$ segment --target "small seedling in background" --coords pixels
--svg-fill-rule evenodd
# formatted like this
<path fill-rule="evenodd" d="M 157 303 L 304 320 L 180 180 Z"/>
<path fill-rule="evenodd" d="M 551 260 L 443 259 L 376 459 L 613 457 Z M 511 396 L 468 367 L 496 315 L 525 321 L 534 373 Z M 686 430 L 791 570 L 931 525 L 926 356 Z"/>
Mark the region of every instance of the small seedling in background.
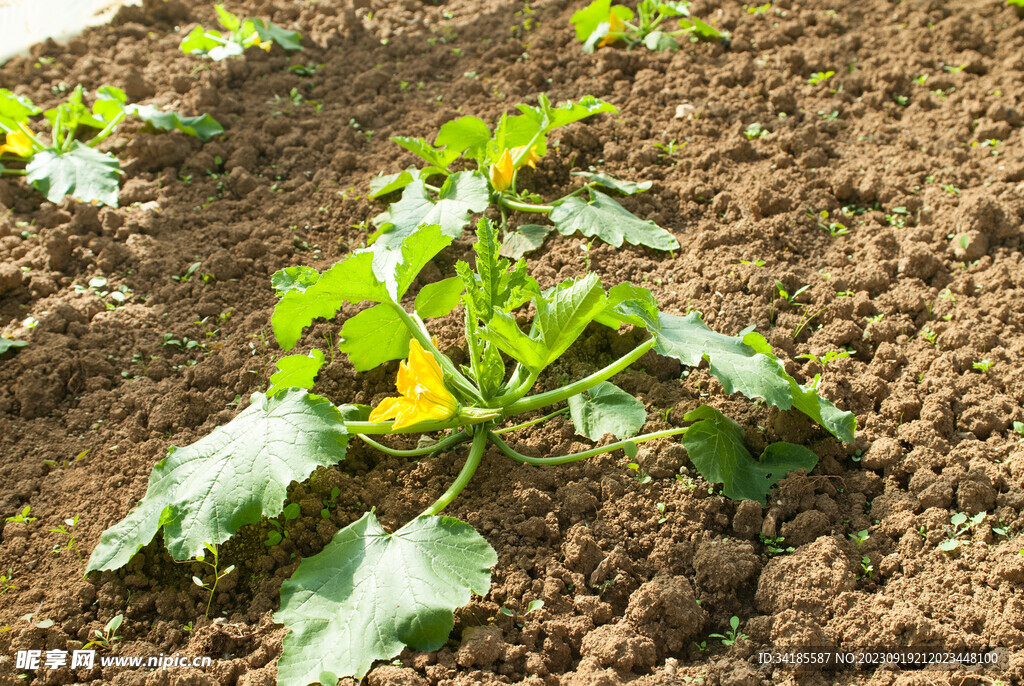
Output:
<path fill-rule="evenodd" d="M 1024 436 L 1024 422 L 1018 421 L 1014 421 L 1012 425 L 1014 431 L 1019 435 Z M 1020 441 L 1024 441 L 1023 437 Z"/>
<path fill-rule="evenodd" d="M 1009 537 L 1009 528 L 1005 523 L 1002 518 L 998 518 L 999 527 L 992 527 L 992 532 L 998 536 Z"/>
<path fill-rule="evenodd" d="M 947 525 L 943 527 L 946 533 L 947 539 L 939 545 L 939 549 L 945 552 L 951 552 L 957 549 L 961 542 L 960 537 L 967 535 L 971 530 L 985 519 L 986 512 L 980 512 L 969 518 L 966 514 L 959 512 L 951 516 L 950 521 L 951 526 Z"/>
<path fill-rule="evenodd" d="M 50 533 L 56 533 L 61 534 L 67 537 L 67 543 L 63 546 L 55 546 L 53 549 L 54 554 L 58 554 L 66 550 L 73 550 L 81 563 L 83 560 L 77 545 L 74 530 L 78 522 L 79 516 L 77 514 L 72 518 L 64 519 L 64 524 L 59 526 L 55 529 L 50 529 Z"/>
<path fill-rule="evenodd" d="M 661 502 L 656 503 L 656 508 L 660 515 L 661 515 L 658 520 L 658 524 L 662 524 L 667 521 L 667 517 L 663 516 L 665 512 L 666 508 L 665 503 Z"/>
<path fill-rule="evenodd" d="M 744 132 L 745 137 L 749 140 L 755 140 L 767 136 L 770 132 L 759 123 L 756 122 L 749 125 Z"/>
<path fill-rule="evenodd" d="M 946 184 L 941 186 L 942 189 L 952 196 L 960 195 L 960 189 L 952 184 Z"/>
<path fill-rule="evenodd" d="M 116 289 L 112 290 L 107 288 L 108 282 L 107 278 L 102 276 L 90 278 L 87 286 L 76 285 L 74 288 L 76 293 L 81 294 L 90 292 L 94 294 L 102 300 L 107 310 L 114 310 L 123 305 L 134 295 L 133 291 L 128 286 L 123 284 Z"/>
<path fill-rule="evenodd" d="M 862 556 L 861 563 L 861 578 L 872 578 L 874 569 L 869 556 Z"/>
<path fill-rule="evenodd" d="M 849 534 L 849 537 L 855 542 L 858 549 L 860 549 L 861 545 L 869 538 L 869 534 L 867 530 L 861 530 L 857 532 Z"/>
<path fill-rule="evenodd" d="M 170 279 L 183 283 L 187 283 L 201 266 L 201 262 L 195 262 L 188 267 L 182 275 L 172 275 Z"/>
<path fill-rule="evenodd" d="M 759 537 L 761 542 L 765 547 L 765 554 L 770 557 L 791 553 L 795 551 L 794 546 L 784 546 L 785 537 L 779 536 L 773 537 L 760 534 Z"/>
<path fill-rule="evenodd" d="M 330 519 L 330 509 L 334 509 L 336 501 L 340 494 L 340 490 L 338 487 L 334 487 L 331 492 L 329 498 L 324 503 L 324 507 L 321 511 L 321 515 L 322 519 Z"/>
<path fill-rule="evenodd" d="M 810 77 L 807 81 L 807 84 L 811 85 L 815 85 L 823 82 L 829 79 L 833 76 L 835 72 L 830 70 L 831 71 L 820 72 L 816 72 L 812 73 Z"/>
<path fill-rule="evenodd" d="M 739 640 L 746 639 L 750 637 L 737 631 L 740 623 L 738 616 L 732 616 L 729 621 L 730 627 L 724 635 L 716 633 L 709 634 L 709 638 L 719 638 L 723 646 L 732 646 Z"/>
<path fill-rule="evenodd" d="M 205 55 L 214 61 L 240 56 L 248 47 L 258 47 L 268 52 L 275 42 L 286 50 L 302 50 L 300 42 L 301 36 L 298 32 L 288 31 L 272 23 L 254 18 L 242 19 L 227 11 L 222 4 L 215 6 L 219 22 L 226 32 L 206 28 L 198 26 L 185 36 L 180 45 L 181 51 L 187 54 Z"/>
<path fill-rule="evenodd" d="M 524 617 L 532 612 L 539 610 L 544 607 L 544 600 L 536 599 L 529 603 L 525 612 L 521 614 L 507 607 L 503 606 L 499 609 L 499 613 L 511 617 L 521 628 Z"/>
<path fill-rule="evenodd" d="M 901 229 L 906 228 L 908 219 L 910 214 L 906 207 L 900 206 L 892 209 L 890 213 L 884 215 L 884 218 L 887 223 L 895 228 Z"/>
<path fill-rule="evenodd" d="M 234 571 L 235 566 L 231 565 L 222 571 L 219 571 L 219 554 L 216 546 L 212 546 L 208 542 L 205 547 L 212 557 L 212 562 L 207 560 L 206 556 L 202 554 L 196 556 L 195 560 L 209 567 L 213 573 L 213 580 L 212 584 L 208 584 L 196 576 L 192 577 L 193 583 L 200 587 L 209 591 L 209 596 L 204 617 L 208 618 L 211 604 L 218 584 L 220 580 Z"/>
<path fill-rule="evenodd" d="M 806 284 L 797 289 L 794 293 L 790 294 L 785 288 L 781 281 L 776 281 L 776 287 L 779 296 L 792 306 L 802 305 L 795 302 L 796 298 L 810 288 L 809 284 Z"/>
<path fill-rule="evenodd" d="M 820 358 L 810 353 L 797 356 L 797 359 L 807 359 L 816 363 L 823 371 L 827 369 L 828 365 L 835 360 L 850 357 L 850 351 L 833 351 L 828 352 Z"/>
<path fill-rule="evenodd" d="M 0 575 L 0 594 L 3 594 L 15 589 L 17 587 L 11 583 L 13 579 L 13 568 L 8 568 L 6 574 Z"/>
<path fill-rule="evenodd" d="M 765 266 L 766 262 L 761 259 L 757 259 L 753 260 L 741 260 L 739 264 L 746 265 L 751 265 L 760 267 L 761 266 Z"/>
<path fill-rule="evenodd" d="M 183 632 L 191 634 L 194 630 L 194 622 L 190 621 L 189 623 L 185 624 L 182 628 Z"/>
<path fill-rule="evenodd" d="M 88 649 L 94 646 L 98 647 L 109 652 L 115 652 L 116 648 L 116 643 L 123 638 L 115 634 L 123 622 L 124 618 L 123 614 L 118 614 L 106 623 L 103 630 L 94 630 L 94 638 L 82 647 Z"/>
<path fill-rule="evenodd" d="M 6 520 L 12 522 L 28 524 L 37 520 L 37 518 L 29 516 L 30 510 L 31 510 L 30 506 L 25 506 L 19 514 L 12 517 L 7 517 Z"/>
<path fill-rule="evenodd" d="M 289 536 L 287 529 L 274 519 L 269 519 L 268 522 L 274 529 L 268 532 L 267 537 L 264 542 L 264 546 L 272 547 L 280 543 L 283 539 Z M 301 512 L 300 506 L 296 503 L 290 503 L 282 512 L 285 522 L 297 519 Z M 321 510 L 322 517 L 325 510 Z"/>
<path fill-rule="evenodd" d="M 47 629 L 53 627 L 54 623 L 53 619 L 48 619 L 36 620 L 35 618 L 39 608 L 38 605 L 36 610 L 18 618 L 25 623 L 28 628 L 32 628 Z"/>
<path fill-rule="evenodd" d="M 987 373 L 992 366 L 993 362 L 987 359 L 982 360 L 973 362 L 973 368 L 983 373 Z"/>
<path fill-rule="evenodd" d="M 919 338 L 920 337 L 927 341 L 934 346 L 936 345 L 937 333 L 933 330 L 926 326 L 919 334 Z"/>
<path fill-rule="evenodd" d="M 627 469 L 637 472 L 631 477 L 640 484 L 645 484 L 651 481 L 651 477 L 642 469 L 638 463 L 632 462 L 627 465 Z"/>
<path fill-rule="evenodd" d="M 823 210 L 817 214 L 816 219 L 818 227 L 828 232 L 833 237 L 845 235 L 849 233 L 847 226 L 839 222 L 833 221 L 828 221 L 830 216 L 829 211 Z M 809 213 L 809 216 L 814 216 L 813 213 Z"/>

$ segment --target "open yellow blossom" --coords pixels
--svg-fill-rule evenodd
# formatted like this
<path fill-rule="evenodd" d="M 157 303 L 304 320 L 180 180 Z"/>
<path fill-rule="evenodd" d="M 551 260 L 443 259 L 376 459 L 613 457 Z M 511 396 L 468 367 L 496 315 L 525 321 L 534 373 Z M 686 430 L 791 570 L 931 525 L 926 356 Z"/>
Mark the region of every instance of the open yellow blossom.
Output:
<path fill-rule="evenodd" d="M 536 153 L 536 146 L 532 146 L 522 159 L 520 162 L 520 166 L 526 165 L 536 169 L 536 162 L 542 158 Z M 517 147 L 511 148 L 510 152 L 513 160 L 519 157 L 527 147 L 525 146 L 519 146 Z"/>
<path fill-rule="evenodd" d="M 505 190 L 511 185 L 514 172 L 513 159 L 508 149 L 503 151 L 498 161 L 490 167 L 489 176 L 491 184 L 495 191 L 500 192 Z"/>
<path fill-rule="evenodd" d="M 24 131 L 15 131 L 6 135 L 6 140 L 4 145 L 0 146 L 0 153 L 9 152 L 21 158 L 27 158 L 31 156 L 34 150 L 30 137 Z"/>
<path fill-rule="evenodd" d="M 615 35 L 623 30 L 624 26 L 620 18 L 619 18 L 614 11 L 610 12 L 608 21 L 609 25 L 608 33 L 597 43 L 598 47 L 604 47 L 613 43 L 619 40 L 621 36 Z"/>
<path fill-rule="evenodd" d="M 430 420 L 442 421 L 452 418 L 458 411 L 458 402 L 445 386 L 440 366 L 431 354 L 425 351 L 414 338 L 410 343 L 409 359 L 400 363 L 396 384 L 397 389 L 402 396 L 386 398 L 370 413 L 369 420 L 375 422 L 394 419 L 393 429 L 399 429 Z"/>

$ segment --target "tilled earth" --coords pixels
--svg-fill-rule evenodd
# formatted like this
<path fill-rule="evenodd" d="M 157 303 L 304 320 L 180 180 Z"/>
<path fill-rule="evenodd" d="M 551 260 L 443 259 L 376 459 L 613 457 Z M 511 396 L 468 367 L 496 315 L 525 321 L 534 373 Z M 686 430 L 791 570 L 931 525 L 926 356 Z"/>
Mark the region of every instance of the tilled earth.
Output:
<path fill-rule="evenodd" d="M 84 566 L 51 529 L 74 515 L 82 555 L 143 496 L 151 468 L 171 445 L 190 444 L 233 417 L 274 370 L 269 274 L 291 264 L 329 265 L 366 241 L 366 222 L 384 206 L 365 198 L 371 177 L 414 162 L 389 136 L 433 136 L 439 125 L 464 113 L 490 119 L 543 91 L 556 101 L 594 94 L 620 109 L 565 129 L 527 183 L 549 199 L 573 188 L 570 170 L 595 167 L 626 179 L 654 181 L 651 192 L 624 201 L 632 211 L 669 229 L 684 247 L 673 255 L 554 236 L 528 260 L 543 287 L 593 268 L 608 287 L 624 280 L 650 287 L 667 310 L 700 310 L 711 327 L 729 335 L 756 324 L 799 380 L 822 374 L 821 393 L 858 417 L 857 443 L 846 447 L 803 419 L 729 396 L 703 367 L 685 375 L 677 363 L 650 354 L 616 381 L 649 407 L 648 431 L 680 424 L 685 412 L 709 402 L 742 423 L 753 448 L 780 439 L 807 445 L 821 456 L 815 471 L 783 480 L 765 507 L 726 500 L 700 478 L 677 442 L 649 443 L 637 458 L 651 480 L 641 483 L 618 454 L 551 470 L 517 465 L 492 452 L 450 513 L 475 525 L 500 554 L 490 593 L 459 612 L 449 645 L 434 653 L 406 653 L 369 674 L 370 685 L 841 684 L 1004 684 L 1024 682 L 1024 445 L 1012 422 L 1024 420 L 1024 269 L 1020 263 L 1024 206 L 1024 20 L 999 0 L 777 1 L 765 8 L 700 0 L 693 13 L 732 33 L 731 45 L 688 44 L 676 54 L 606 48 L 584 55 L 568 23 L 577 2 L 350 0 L 228 2 L 228 9 L 302 31 L 305 52 L 258 51 L 218 64 L 180 53 L 177 42 L 197 23 L 214 24 L 213 8 L 151 0 L 63 46 L 48 42 L 0 67 L 0 84 L 49 107 L 76 84 L 121 86 L 132 99 L 217 117 L 227 132 L 210 143 L 126 127 L 104 144 L 127 162 L 120 209 L 47 203 L 17 180 L 0 180 L 0 330 L 30 344 L 0 357 L 0 516 L 31 508 L 34 523 L 0 522 L 0 570 L 14 587 L 0 592 L 2 684 L 272 685 L 284 630 L 271 623 L 283 578 L 371 506 L 388 526 L 399 525 L 435 499 L 458 472 L 461 452 L 417 464 L 352 446 L 347 460 L 289 491 L 302 510 L 282 544 L 266 547 L 267 524 L 246 527 L 221 553 L 237 569 L 218 588 L 209 622 L 191 564 L 174 564 L 157 540 L 122 570 L 81 576 Z M 901 672 L 890 667 L 824 672 L 758 667 L 756 653 L 770 647 L 890 648 L 928 646 L 1004 651 L 997 668 Z M 13 659 L 18 649 L 77 649 L 118 612 L 125 615 L 119 655 L 211 655 L 207 669 L 43 669 L 22 679 Z M 321 373 L 319 390 L 336 402 L 374 403 L 393 390 L 395 364 L 358 376 L 340 353 Z M 541 382 L 550 388 L 605 365 L 640 337 L 594 328 Z M 585 449 L 567 420 L 517 433 L 520 449 L 540 455 Z M 468 234 L 421 275 L 420 285 L 444 275 L 471 252 Z M 132 293 L 126 305 L 110 309 L 87 282 L 98 275 Z M 988 513 L 943 553 L 952 515 Z M 437 327 L 442 346 L 453 352 L 463 342 L 454 316 Z M 728 647 L 708 634 L 726 632 L 734 615 L 745 637 Z M 306 346 L 337 331 L 325 321 L 306 334 Z M 825 368 L 801 355 L 848 351 Z M 522 612 L 537 598 L 544 608 L 514 619 L 498 608 Z M 334 487 L 340 492 L 327 520 L 319 514 Z M 53 628 L 28 628 L 26 613 Z M 747 140 L 752 123 L 769 133 Z"/>

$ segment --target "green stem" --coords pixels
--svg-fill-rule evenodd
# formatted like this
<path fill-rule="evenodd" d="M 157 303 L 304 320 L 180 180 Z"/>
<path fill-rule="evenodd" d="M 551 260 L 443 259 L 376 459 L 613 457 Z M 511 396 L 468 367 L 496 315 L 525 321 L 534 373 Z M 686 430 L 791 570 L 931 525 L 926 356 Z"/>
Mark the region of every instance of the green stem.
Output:
<path fill-rule="evenodd" d="M 441 497 L 418 516 L 436 515 L 455 499 L 468 484 L 479 465 L 487 443 L 488 433 L 481 428 L 476 431 L 466 462 L 455 481 Z"/>
<path fill-rule="evenodd" d="M 16 124 L 19 130 L 27 136 L 28 136 L 35 146 L 34 152 L 45 149 L 45 145 L 27 126 L 24 122 L 17 122 Z"/>
<path fill-rule="evenodd" d="M 393 428 L 394 421 L 378 422 L 370 422 L 354 421 L 344 422 L 348 434 L 366 434 L 371 435 L 417 433 L 427 433 L 449 429 L 459 428 L 458 418 L 453 418 L 444 422 L 434 421 L 421 422 L 415 425 L 398 429 Z"/>
<path fill-rule="evenodd" d="M 562 456 L 542 458 L 535 458 L 524 455 L 512 449 L 493 432 L 488 432 L 488 437 L 508 457 L 519 462 L 539 466 L 564 464 L 585 459 L 616 450 L 623 449 L 630 444 L 636 444 L 657 439 L 685 433 L 689 427 L 678 427 L 639 436 L 581 452 Z"/>
<path fill-rule="evenodd" d="M 496 398 L 492 399 L 492 406 L 499 407 L 507 406 L 517 401 L 525 395 L 532 387 L 535 383 L 539 375 L 539 372 L 530 372 L 525 380 L 508 392 Z M 515 373 L 510 379 L 510 383 L 518 377 Z"/>
<path fill-rule="evenodd" d="M 0 175 L 27 175 L 27 170 L 8 169 L 0 169 Z"/>
<path fill-rule="evenodd" d="M 654 346 L 656 340 L 650 339 L 625 356 L 604 368 L 590 375 L 567 386 L 562 387 L 555 390 L 521 399 L 505 407 L 502 414 L 506 417 L 526 412 L 560 402 L 580 393 L 613 376 L 626 368 L 641 357 Z"/>
<path fill-rule="evenodd" d="M 498 434 L 507 433 L 538 424 L 546 421 L 556 416 L 564 414 L 570 410 L 566 407 L 555 411 L 542 417 L 509 427 L 507 427 L 495 430 L 491 433 Z"/>
<path fill-rule="evenodd" d="M 450 378 L 452 384 L 466 396 L 475 403 L 483 404 L 483 400 L 478 389 L 467 379 L 462 375 L 449 358 L 438 351 L 432 342 L 421 320 L 416 315 L 411 315 L 400 305 L 391 300 L 390 304 L 406 326 L 410 333 L 420 344 L 426 350 L 432 354 L 446 376 Z"/>
<path fill-rule="evenodd" d="M 400 457 L 413 457 L 420 456 L 442 451 L 468 440 L 468 436 L 465 431 L 461 431 L 442 440 L 431 446 L 414 449 L 397 449 L 391 448 L 369 438 L 362 434 L 355 434 L 361 439 L 368 444 L 381 451 L 387 454 Z"/>
<path fill-rule="evenodd" d="M 518 201 L 503 195 L 499 195 L 499 202 L 504 206 L 512 210 L 529 213 L 549 213 L 554 209 L 554 205 L 537 205 Z"/>
<path fill-rule="evenodd" d="M 108 123 L 104 129 L 103 129 L 86 144 L 94 148 L 101 142 L 113 133 L 114 128 L 127 116 L 123 109 Z"/>

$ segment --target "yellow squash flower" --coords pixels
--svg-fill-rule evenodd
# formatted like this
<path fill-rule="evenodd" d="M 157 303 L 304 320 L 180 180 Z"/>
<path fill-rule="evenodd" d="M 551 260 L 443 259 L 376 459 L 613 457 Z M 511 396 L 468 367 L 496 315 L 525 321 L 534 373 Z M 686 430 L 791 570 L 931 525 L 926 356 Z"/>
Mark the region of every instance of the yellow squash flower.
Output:
<path fill-rule="evenodd" d="M 536 146 L 532 146 L 520 162 L 520 166 L 526 165 L 536 169 L 536 162 L 542 158 L 536 153 Z M 514 159 L 519 157 L 527 147 L 525 146 L 519 146 L 511 149 L 511 157 Z"/>
<path fill-rule="evenodd" d="M 513 159 L 508 149 L 505 149 L 498 161 L 490 167 L 489 176 L 492 186 L 496 192 L 500 192 L 506 189 L 511 185 L 514 172 Z"/>
<path fill-rule="evenodd" d="M 374 423 L 394 418 L 393 429 L 399 429 L 432 420 L 443 421 L 454 417 L 458 411 L 458 402 L 445 386 L 440 366 L 431 354 L 425 351 L 414 338 L 410 343 L 409 359 L 400 363 L 396 385 L 401 396 L 386 398 L 370 413 L 369 420 Z"/>
<path fill-rule="evenodd" d="M 615 35 L 623 30 L 624 26 L 620 18 L 619 18 L 614 11 L 610 12 L 608 21 L 609 25 L 608 33 L 597 43 L 598 47 L 604 47 L 613 43 L 619 40 L 621 36 Z"/>
<path fill-rule="evenodd" d="M 6 140 L 4 145 L 0 147 L 0 155 L 4 152 L 9 152 L 21 158 L 28 158 L 33 154 L 34 150 L 30 137 L 24 131 L 15 131 L 6 135 Z"/>

